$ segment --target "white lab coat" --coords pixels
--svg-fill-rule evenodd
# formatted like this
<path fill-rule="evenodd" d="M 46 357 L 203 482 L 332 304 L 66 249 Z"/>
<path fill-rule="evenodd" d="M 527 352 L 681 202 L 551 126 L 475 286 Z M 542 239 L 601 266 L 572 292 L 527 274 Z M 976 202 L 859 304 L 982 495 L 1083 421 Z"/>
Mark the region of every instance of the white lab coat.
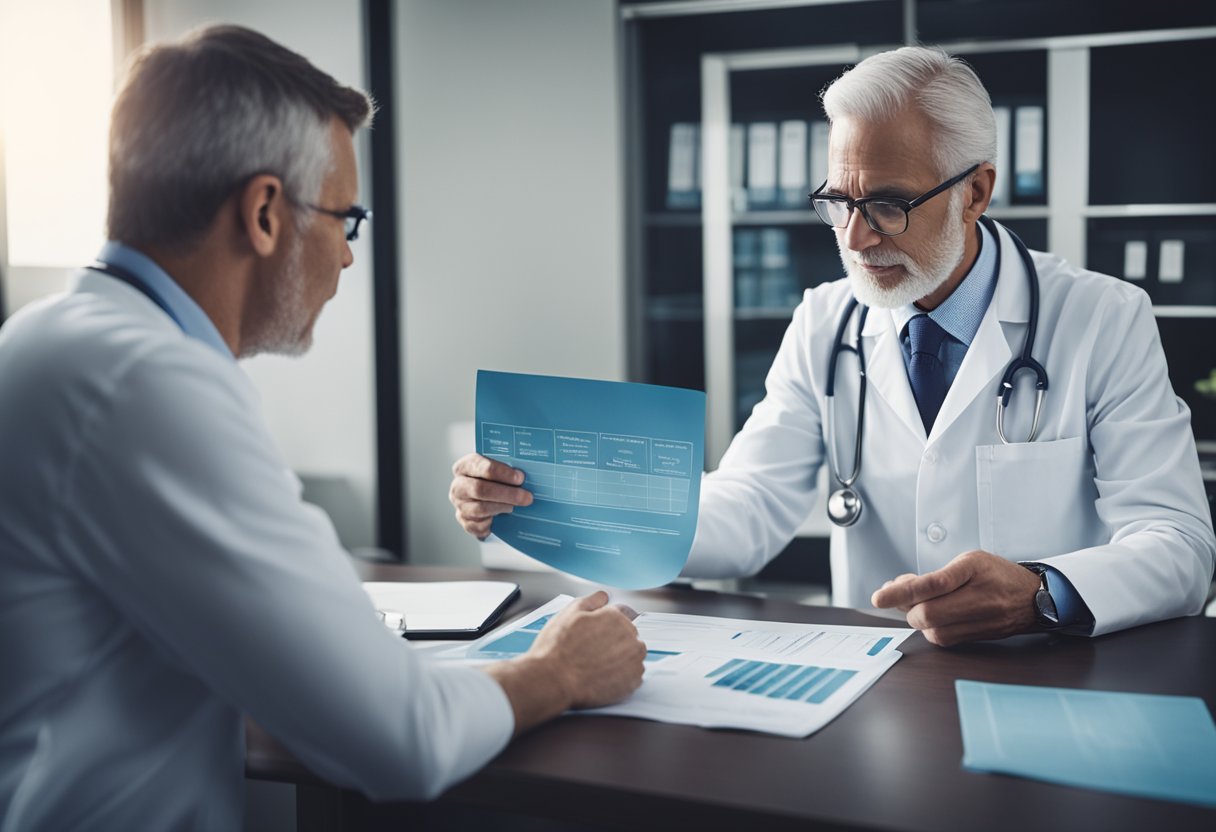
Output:
<path fill-rule="evenodd" d="M 867 609 L 872 592 L 897 574 L 937 570 L 960 553 L 979 548 L 1015 560 L 1041 560 L 1061 571 L 1075 587 L 1095 617 L 1093 635 L 1200 611 L 1211 580 L 1216 547 L 1186 406 L 1173 393 L 1149 300 L 1143 291 L 1125 282 L 1074 267 L 1054 256 L 1033 252 L 1042 292 L 1034 354 L 1050 376 L 1036 442 L 1002 445 L 996 431 L 996 395 L 1005 366 L 1022 348 L 1028 321 L 1029 290 L 1023 262 L 1003 228 L 996 292 L 927 438 L 909 384 L 892 314 L 872 308 L 862 333 L 869 378 L 861 475 L 856 486 L 866 506 L 856 526 L 832 530 L 831 559 L 834 603 Z M 695 578 L 752 575 L 785 547 L 814 504 L 817 472 L 825 460 L 825 381 L 836 327 L 850 293 L 847 279 L 810 289 L 797 309 L 766 381 L 767 394 L 730 446 L 717 469 L 703 478 L 697 535 L 684 574 Z M 835 399 L 838 458 L 846 476 L 851 467 L 859 380 L 856 359 L 846 352 L 840 359 Z M 1004 423 L 1011 442 L 1027 437 L 1034 407 L 1033 374 L 1022 372 Z M 856 315 L 845 340 L 852 344 Z"/>

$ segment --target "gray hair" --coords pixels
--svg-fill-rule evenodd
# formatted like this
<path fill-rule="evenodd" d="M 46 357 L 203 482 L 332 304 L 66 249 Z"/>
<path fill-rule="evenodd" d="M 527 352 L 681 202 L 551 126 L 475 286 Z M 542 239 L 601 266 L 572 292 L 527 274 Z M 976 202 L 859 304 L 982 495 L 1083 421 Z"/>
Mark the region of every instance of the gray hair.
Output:
<path fill-rule="evenodd" d="M 986 162 L 996 164 L 996 130 L 990 97 L 974 71 L 967 63 L 936 48 L 909 46 L 872 55 L 842 75 L 821 94 L 822 102 L 829 121 L 848 115 L 870 121 L 883 121 L 891 118 L 910 105 L 916 106 L 939 131 L 932 152 L 942 178 L 953 176 L 975 164 Z"/>
<path fill-rule="evenodd" d="M 210 225 L 221 206 L 235 190 L 255 175 L 266 173 L 280 177 L 287 197 L 304 202 L 314 202 L 333 164 L 329 134 L 331 119 L 338 118 L 353 132 L 369 123 L 375 106 L 364 92 L 341 84 L 297 54 L 254 31 L 236 26 L 215 26 L 195 31 L 178 42 L 150 47 L 137 56 L 115 101 L 110 132 L 108 237 L 129 244 L 153 244 L 179 248 L 191 247 Z M 296 213 L 300 226 L 312 221 L 308 211 Z"/>

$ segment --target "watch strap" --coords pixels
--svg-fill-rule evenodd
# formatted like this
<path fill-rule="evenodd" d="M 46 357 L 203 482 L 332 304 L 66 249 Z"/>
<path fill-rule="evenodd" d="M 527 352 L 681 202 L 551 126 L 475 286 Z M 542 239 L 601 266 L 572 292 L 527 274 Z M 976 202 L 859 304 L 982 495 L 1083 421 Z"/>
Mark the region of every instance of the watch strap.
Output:
<path fill-rule="evenodd" d="M 1024 567 L 1038 576 L 1040 580 L 1040 587 L 1036 592 L 1033 599 L 1033 608 L 1036 622 L 1042 630 L 1056 630 L 1065 626 L 1061 621 L 1055 601 L 1051 594 L 1048 579 L 1048 567 L 1040 562 L 1019 562 Z"/>

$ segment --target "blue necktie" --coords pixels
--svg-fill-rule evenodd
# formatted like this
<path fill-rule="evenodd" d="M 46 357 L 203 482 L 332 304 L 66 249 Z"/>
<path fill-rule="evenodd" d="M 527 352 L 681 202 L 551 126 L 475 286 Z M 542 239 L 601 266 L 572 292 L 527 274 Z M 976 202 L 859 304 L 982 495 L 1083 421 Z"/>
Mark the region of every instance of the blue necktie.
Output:
<path fill-rule="evenodd" d="M 928 316 L 922 314 L 911 318 L 907 325 L 911 355 L 908 367 L 910 383 L 926 433 L 928 436 L 945 397 L 947 386 L 944 366 L 939 356 L 940 349 L 947 336 L 947 332 Z"/>

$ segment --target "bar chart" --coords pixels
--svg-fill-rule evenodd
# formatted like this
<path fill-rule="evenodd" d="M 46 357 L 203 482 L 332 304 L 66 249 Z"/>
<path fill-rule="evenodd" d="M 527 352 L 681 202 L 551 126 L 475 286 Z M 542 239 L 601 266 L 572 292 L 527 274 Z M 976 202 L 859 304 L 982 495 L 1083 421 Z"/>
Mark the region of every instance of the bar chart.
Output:
<path fill-rule="evenodd" d="M 854 676 L 858 671 L 839 668 L 774 663 L 739 659 L 731 659 L 707 674 L 706 679 L 714 679 L 713 686 L 770 698 L 821 704 L 825 702 Z"/>

